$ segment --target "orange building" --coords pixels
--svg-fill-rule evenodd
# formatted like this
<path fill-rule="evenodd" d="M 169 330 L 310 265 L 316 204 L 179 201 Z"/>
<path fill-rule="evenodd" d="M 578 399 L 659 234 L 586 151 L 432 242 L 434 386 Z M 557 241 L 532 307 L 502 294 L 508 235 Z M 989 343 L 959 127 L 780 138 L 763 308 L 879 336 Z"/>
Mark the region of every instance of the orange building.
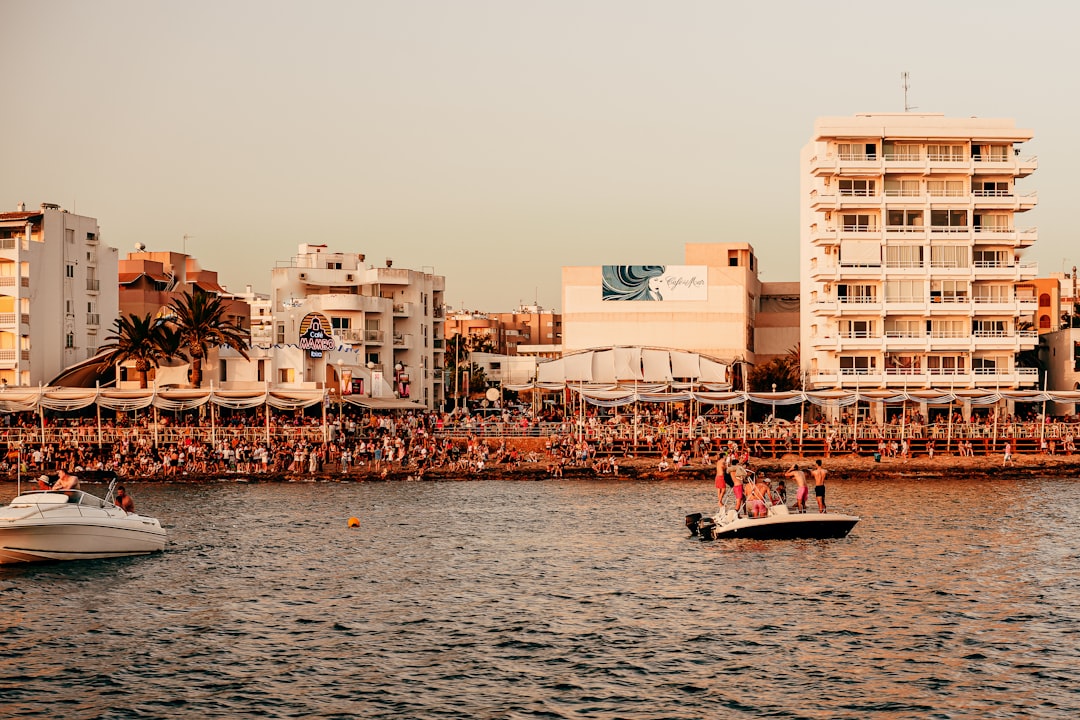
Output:
<path fill-rule="evenodd" d="M 157 315 L 163 311 L 173 299 L 197 288 L 214 295 L 226 294 L 226 290 L 218 283 L 217 272 L 201 269 L 196 259 L 185 254 L 168 251 L 157 252 L 135 251 L 119 261 L 118 275 L 119 287 L 119 308 L 123 315 L 134 314 L 142 318 L 145 314 Z M 250 331 L 250 306 L 242 300 L 232 299 L 226 301 L 226 319 Z"/>

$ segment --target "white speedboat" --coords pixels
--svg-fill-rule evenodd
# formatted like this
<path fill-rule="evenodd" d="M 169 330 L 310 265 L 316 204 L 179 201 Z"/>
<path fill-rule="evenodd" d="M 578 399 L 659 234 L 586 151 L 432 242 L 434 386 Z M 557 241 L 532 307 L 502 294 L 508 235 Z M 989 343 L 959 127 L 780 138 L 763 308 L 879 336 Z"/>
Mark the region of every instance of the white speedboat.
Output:
<path fill-rule="evenodd" d="M 109 501 L 80 490 L 51 491 L 50 490 L 22 492 L 0 511 L 0 564 L 83 559 L 96 559 L 148 554 L 163 551 L 168 536 L 157 519 L 127 512 Z"/>
<path fill-rule="evenodd" d="M 775 539 L 802 539 L 842 538 L 848 535 L 860 518 L 855 516 L 838 513 L 791 513 L 785 504 L 777 504 L 768 508 L 767 516 L 757 518 L 738 515 L 734 509 L 726 509 L 712 516 L 696 513 L 686 516 L 686 524 L 693 536 L 700 536 L 703 541 L 728 538 Z"/>

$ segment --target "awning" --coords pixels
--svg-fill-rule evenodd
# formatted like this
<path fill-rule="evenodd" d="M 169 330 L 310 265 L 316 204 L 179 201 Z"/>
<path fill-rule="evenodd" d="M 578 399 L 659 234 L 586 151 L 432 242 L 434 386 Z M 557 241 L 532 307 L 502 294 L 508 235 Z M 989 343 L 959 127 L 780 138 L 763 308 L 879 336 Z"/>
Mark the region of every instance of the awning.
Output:
<path fill-rule="evenodd" d="M 345 395 L 342 399 L 346 402 L 376 410 L 411 410 L 426 411 L 426 407 L 410 400 L 398 398 L 385 398 Z"/>

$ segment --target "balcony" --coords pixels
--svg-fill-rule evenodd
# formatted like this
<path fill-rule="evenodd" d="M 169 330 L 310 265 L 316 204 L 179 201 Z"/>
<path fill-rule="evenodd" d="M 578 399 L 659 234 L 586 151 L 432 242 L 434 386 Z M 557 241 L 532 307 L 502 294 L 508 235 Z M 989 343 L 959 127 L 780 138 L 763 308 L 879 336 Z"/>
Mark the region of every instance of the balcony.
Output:
<path fill-rule="evenodd" d="M 883 387 L 911 389 L 921 387 L 951 388 L 1030 387 L 1038 384 L 1038 370 L 1034 368 L 997 369 L 981 368 L 973 370 L 952 368 L 888 368 L 884 370 L 838 368 L 834 369 L 823 369 L 810 373 L 811 388 L 818 389 L 826 387 L 852 390 Z"/>
<path fill-rule="evenodd" d="M 396 317 L 407 317 L 411 315 L 411 303 L 394 303 L 392 309 L 393 315 Z"/>
<path fill-rule="evenodd" d="M 364 342 L 370 344 L 384 344 L 384 332 L 380 330 L 364 330 Z"/>
<path fill-rule="evenodd" d="M 1015 154 L 982 156 L 973 158 L 969 164 L 969 170 L 976 174 L 1004 174 L 1016 177 L 1026 177 L 1035 171 L 1038 166 L 1037 156 L 1022 158 Z"/>
<path fill-rule="evenodd" d="M 88 313 L 86 316 L 86 324 L 89 326 L 100 326 L 100 314 L 96 313 Z"/>
<path fill-rule="evenodd" d="M 1009 191 L 977 190 L 972 193 L 974 207 L 979 210 L 1010 210 L 1016 212 L 1021 212 L 1033 209 L 1038 204 L 1037 193 L 1033 192 L 1023 195 L 1016 195 Z"/>
<path fill-rule="evenodd" d="M 413 336 L 410 334 L 401 334 L 395 333 L 393 337 L 393 345 L 395 349 L 408 349 L 413 347 Z"/>
<path fill-rule="evenodd" d="M 100 288 L 100 280 L 94 279 L 86 279 L 86 290 L 89 292 L 99 292 Z"/>
<path fill-rule="evenodd" d="M 0 288 L 5 287 L 14 287 L 18 286 L 29 289 L 30 285 L 29 277 L 4 276 L 0 276 Z"/>
<path fill-rule="evenodd" d="M 975 228 L 972 234 L 975 244 L 991 244 L 1022 248 L 1030 246 L 1037 240 L 1037 228 L 1031 228 L 1017 229 L 1009 227 L 981 227 Z"/>

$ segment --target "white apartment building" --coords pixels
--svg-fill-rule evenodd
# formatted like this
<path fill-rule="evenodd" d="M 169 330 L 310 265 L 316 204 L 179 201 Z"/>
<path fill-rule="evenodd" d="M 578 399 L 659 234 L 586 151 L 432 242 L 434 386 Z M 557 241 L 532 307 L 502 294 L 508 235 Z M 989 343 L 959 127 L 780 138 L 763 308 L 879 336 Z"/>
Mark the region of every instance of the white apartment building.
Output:
<path fill-rule="evenodd" d="M 428 272 L 394 268 L 388 258 L 385 267 L 364 266 L 364 254 L 330 252 L 326 245 L 300 244 L 297 255 L 287 261 L 279 262 L 272 272 L 270 300 L 272 304 L 274 334 L 272 382 L 276 384 L 337 388 L 351 382 L 350 392 L 366 397 L 407 399 L 430 408 L 440 405 L 445 397 L 442 376 L 444 364 L 444 304 L 445 278 Z"/>
<path fill-rule="evenodd" d="M 97 219 L 70 213 L 54 204 L 42 204 L 39 210 L 27 211 L 21 203 L 16 212 L 0 213 L 0 384 L 30 386 L 47 383 L 65 368 L 94 356 L 112 332 L 118 313 L 118 251 L 102 244 Z"/>
<path fill-rule="evenodd" d="M 1029 282 L 1038 274 L 1036 264 L 1022 261 L 1023 251 L 1036 241 L 1036 230 L 1017 223 L 1036 203 L 1035 193 L 1022 189 L 1020 181 L 1036 170 L 1037 161 L 1024 155 L 1022 146 L 1033 134 L 1004 119 L 948 118 L 938 114 L 900 113 L 820 118 L 801 156 L 801 355 L 808 388 L 1033 388 L 1038 382 L 1037 369 L 1016 367 L 1015 355 L 1038 345 L 1034 319 L 1038 301 Z"/>

